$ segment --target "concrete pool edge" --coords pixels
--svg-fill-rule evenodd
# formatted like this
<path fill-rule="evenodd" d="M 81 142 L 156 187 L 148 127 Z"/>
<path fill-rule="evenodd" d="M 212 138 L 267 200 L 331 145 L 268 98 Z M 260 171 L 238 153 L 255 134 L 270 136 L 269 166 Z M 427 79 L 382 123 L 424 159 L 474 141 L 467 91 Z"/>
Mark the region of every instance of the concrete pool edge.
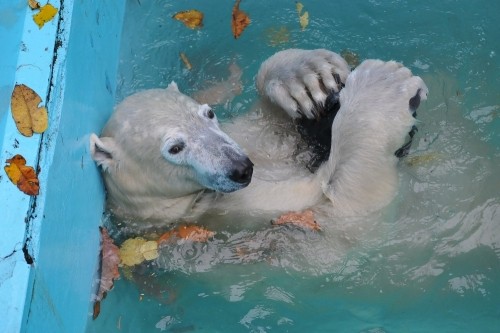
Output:
<path fill-rule="evenodd" d="M 49 108 L 49 129 L 43 134 L 28 138 L 22 137 L 16 129 L 9 111 L 0 114 L 0 126 L 5 127 L 0 155 L 2 162 L 16 154 L 22 154 L 39 172 L 41 191 L 37 197 L 28 197 L 11 184 L 3 172 L 0 182 L 0 196 L 2 211 L 0 258 L 0 310 L 7 319 L 0 322 L 0 330 L 8 332 L 49 332 L 84 331 L 88 319 L 98 256 L 99 238 L 98 227 L 103 209 L 104 195 L 99 174 L 88 153 L 88 137 L 91 132 L 99 132 L 113 107 L 119 44 L 125 3 L 78 2 L 62 1 L 50 1 L 60 12 L 40 30 L 34 23 L 31 10 L 26 6 L 21 45 L 15 75 L 15 83 L 23 83 L 31 87 L 42 97 L 42 103 Z"/>

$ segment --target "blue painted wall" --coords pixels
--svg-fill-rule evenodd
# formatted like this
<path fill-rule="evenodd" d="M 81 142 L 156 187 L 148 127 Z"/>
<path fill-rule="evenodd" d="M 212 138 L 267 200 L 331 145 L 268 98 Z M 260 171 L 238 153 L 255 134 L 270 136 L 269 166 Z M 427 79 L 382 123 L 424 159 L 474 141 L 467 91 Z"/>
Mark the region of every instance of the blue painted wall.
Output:
<path fill-rule="evenodd" d="M 118 54 L 124 7 L 124 1 L 75 1 L 72 10 L 71 28 L 67 43 L 66 63 L 62 71 L 53 76 L 54 91 L 50 94 L 55 108 L 61 107 L 61 115 L 57 135 L 46 137 L 41 152 L 42 158 L 50 159 L 50 146 L 55 145 L 53 161 L 50 167 L 47 182 L 47 195 L 41 225 L 39 248 L 35 267 L 33 293 L 26 319 L 26 332 L 83 332 L 90 313 L 90 297 L 95 287 L 93 279 L 98 260 L 99 238 L 98 227 L 101 221 L 104 199 L 100 176 L 89 154 L 89 133 L 100 131 L 113 109 L 116 72 L 118 64 Z"/>
<path fill-rule="evenodd" d="M 99 227 L 104 206 L 104 195 L 99 173 L 90 157 L 88 139 L 91 132 L 99 133 L 113 109 L 119 48 L 125 1 L 74 1 L 70 0 L 50 1 L 60 13 L 40 30 L 34 23 L 25 0 L 0 2 L 0 37 L 8 36 L 9 55 L 0 64 L 2 72 L 0 84 L 0 162 L 18 153 L 26 157 L 28 164 L 38 166 L 42 192 L 36 197 L 26 196 L 11 184 L 1 169 L 0 186 L 0 332 L 83 332 L 91 311 L 91 295 L 94 291 L 99 251 Z M 49 111 L 49 128 L 44 134 L 26 138 L 21 136 L 16 129 L 9 110 L 10 93 L 15 82 L 27 84 L 38 92 Z M 6 10 L 13 13 L 8 30 L 2 15 Z M 25 260 L 25 252 L 34 260 L 31 265 Z"/>

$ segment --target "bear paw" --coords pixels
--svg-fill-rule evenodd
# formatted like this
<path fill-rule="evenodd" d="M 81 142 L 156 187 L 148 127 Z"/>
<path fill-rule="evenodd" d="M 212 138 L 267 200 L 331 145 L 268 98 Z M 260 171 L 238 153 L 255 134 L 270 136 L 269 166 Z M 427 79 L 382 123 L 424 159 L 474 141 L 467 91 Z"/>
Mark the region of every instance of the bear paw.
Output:
<path fill-rule="evenodd" d="M 266 60 L 261 66 L 257 75 L 256 82 L 257 89 L 261 95 L 266 96 L 269 100 L 283 109 L 293 118 L 305 117 L 310 119 L 319 117 L 328 95 L 334 92 L 338 92 L 343 86 L 350 72 L 349 65 L 339 54 L 323 49 L 309 50 L 293 49 L 278 52 Z"/>

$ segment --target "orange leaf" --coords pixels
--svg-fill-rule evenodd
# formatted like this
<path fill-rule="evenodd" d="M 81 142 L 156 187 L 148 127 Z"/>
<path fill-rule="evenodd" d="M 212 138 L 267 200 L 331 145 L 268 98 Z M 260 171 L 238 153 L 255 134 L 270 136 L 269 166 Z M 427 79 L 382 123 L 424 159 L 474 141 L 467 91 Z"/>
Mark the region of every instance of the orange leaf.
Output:
<path fill-rule="evenodd" d="M 5 171 L 12 183 L 16 185 L 20 190 L 26 194 L 31 195 L 38 195 L 39 191 L 39 181 L 36 174 L 35 170 L 31 167 L 26 165 L 26 161 L 22 155 L 16 155 L 10 159 L 5 162 L 11 164 L 3 167 Z"/>
<path fill-rule="evenodd" d="M 233 8 L 232 13 L 232 22 L 231 24 L 233 35 L 235 39 L 239 38 L 243 31 L 250 23 L 250 19 L 247 14 L 239 9 L 239 5 L 241 0 L 237 0 Z"/>
<path fill-rule="evenodd" d="M 205 228 L 194 225 L 180 225 L 177 229 L 169 231 L 161 235 L 159 239 L 158 238 L 158 243 L 165 242 L 163 241 L 168 241 L 173 238 L 179 238 L 196 242 L 206 242 L 209 238 L 213 237 L 215 233 L 211 231 L 205 229 Z"/>
<path fill-rule="evenodd" d="M 173 18 L 182 22 L 188 27 L 192 29 L 199 28 L 200 28 L 204 25 L 202 23 L 204 15 L 202 12 L 192 9 L 194 10 L 188 10 L 179 12 L 173 15 Z"/>
<path fill-rule="evenodd" d="M 113 242 L 108 233 L 106 228 L 100 227 L 102 245 L 101 252 L 101 275 L 99 288 L 94 305 L 93 319 L 96 319 L 100 312 L 100 301 L 104 298 L 106 293 L 112 289 L 114 284 L 115 279 L 119 278 L 120 274 L 118 270 L 118 266 L 120 262 L 119 249 Z"/>
<path fill-rule="evenodd" d="M 40 5 L 38 1 L 34 0 L 28 0 L 28 4 L 29 6 L 32 10 L 39 9 L 40 9 Z"/>
<path fill-rule="evenodd" d="M 282 215 L 272 222 L 275 225 L 292 224 L 308 229 L 315 231 L 321 230 L 319 224 L 315 221 L 314 217 L 314 213 L 310 210 L 306 210 L 302 212 L 292 212 L 286 213 Z"/>

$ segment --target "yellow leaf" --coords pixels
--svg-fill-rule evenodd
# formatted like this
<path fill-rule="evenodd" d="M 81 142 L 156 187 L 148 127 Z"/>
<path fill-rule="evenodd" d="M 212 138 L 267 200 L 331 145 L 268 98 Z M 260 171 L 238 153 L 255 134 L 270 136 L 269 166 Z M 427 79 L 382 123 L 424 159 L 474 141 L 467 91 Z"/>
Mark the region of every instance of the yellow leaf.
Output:
<path fill-rule="evenodd" d="M 296 2 L 296 8 L 299 18 L 299 22 L 301 26 L 302 30 L 304 30 L 307 26 L 309 22 L 309 15 L 307 11 L 302 14 L 302 11 L 304 7 L 300 2 Z"/>
<path fill-rule="evenodd" d="M 129 266 L 133 266 L 142 263 L 145 259 L 141 252 L 141 248 L 146 242 L 145 238 L 140 237 L 132 238 L 128 239 L 121 245 L 120 250 L 120 258 L 123 265 Z"/>
<path fill-rule="evenodd" d="M 23 84 L 19 85 L 16 85 L 11 96 L 11 109 L 13 118 L 20 133 L 28 137 L 32 136 L 33 132 L 38 133 L 44 132 L 48 126 L 48 114 L 46 108 L 37 106 L 41 103 L 41 98 L 37 93 L 27 86 Z"/>
<path fill-rule="evenodd" d="M 45 23 L 53 19 L 56 14 L 57 14 L 58 10 L 57 8 L 48 3 L 49 4 L 47 4 L 40 8 L 40 10 L 37 14 L 33 15 L 33 19 L 35 23 L 39 26 L 40 30 L 44 25 Z"/>
<path fill-rule="evenodd" d="M 158 258 L 159 254 L 158 253 L 158 243 L 155 241 L 148 241 L 141 245 L 140 250 L 141 253 L 145 260 L 153 260 L 157 258 Z"/>
<path fill-rule="evenodd" d="M 182 22 L 188 27 L 192 29 L 198 28 L 202 27 L 202 23 L 204 15 L 202 12 L 192 9 L 194 10 L 188 10 L 179 12 L 173 15 L 173 18 Z"/>
<path fill-rule="evenodd" d="M 302 11 L 304 6 L 300 2 L 296 2 L 296 7 L 299 17 Z"/>
<path fill-rule="evenodd" d="M 187 69 L 190 70 L 192 69 L 192 66 L 189 60 L 186 55 L 182 52 L 180 53 L 180 57 Z"/>
<path fill-rule="evenodd" d="M 299 22 L 301 26 L 302 30 L 303 30 L 308 26 L 309 22 L 309 16 L 308 12 L 304 12 L 299 18 Z"/>

